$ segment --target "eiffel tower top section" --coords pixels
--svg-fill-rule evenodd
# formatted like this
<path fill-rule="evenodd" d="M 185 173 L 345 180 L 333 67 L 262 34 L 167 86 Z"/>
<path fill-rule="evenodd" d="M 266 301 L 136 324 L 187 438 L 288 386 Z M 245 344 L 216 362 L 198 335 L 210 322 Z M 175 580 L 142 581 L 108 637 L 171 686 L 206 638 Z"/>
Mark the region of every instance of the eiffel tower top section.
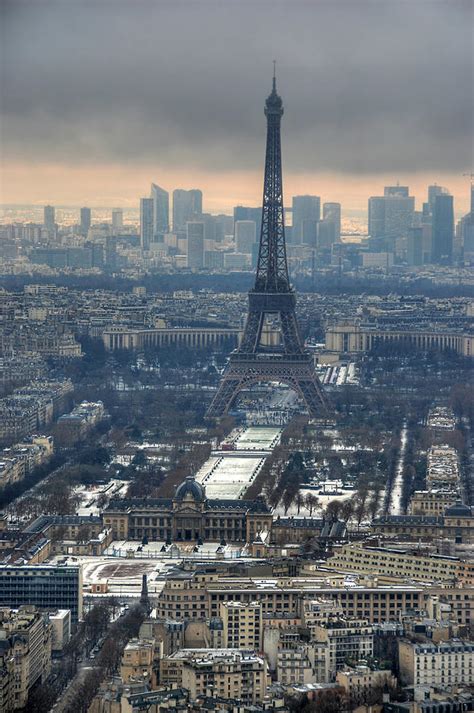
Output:
<path fill-rule="evenodd" d="M 285 239 L 283 203 L 280 127 L 283 110 L 283 102 L 276 89 L 276 78 L 274 73 L 272 91 L 265 102 L 265 113 L 267 120 L 267 134 L 264 185 L 262 208 L 262 219 L 257 270 L 255 284 L 253 292 L 263 293 L 286 293 L 291 292 L 288 273 Z"/>

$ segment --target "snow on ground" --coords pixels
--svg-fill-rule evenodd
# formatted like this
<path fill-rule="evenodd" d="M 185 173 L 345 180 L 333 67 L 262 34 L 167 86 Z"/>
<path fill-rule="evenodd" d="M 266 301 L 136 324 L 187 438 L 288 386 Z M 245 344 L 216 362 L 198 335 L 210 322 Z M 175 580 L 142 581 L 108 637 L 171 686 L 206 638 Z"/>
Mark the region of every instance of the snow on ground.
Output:
<path fill-rule="evenodd" d="M 274 447 L 278 444 L 281 434 L 281 428 L 252 426 L 244 429 L 240 429 L 229 436 L 227 443 L 234 445 L 234 450 L 214 451 L 206 462 L 197 473 L 196 480 L 204 485 L 206 489 L 206 497 L 214 499 L 238 499 L 242 497 L 249 486 L 256 478 L 266 458 Z"/>
<path fill-rule="evenodd" d="M 312 517 L 321 517 L 321 509 L 323 509 L 333 500 L 337 500 L 338 502 L 342 502 L 350 498 L 355 494 L 355 490 L 342 490 L 339 495 L 321 495 L 318 490 L 312 489 L 305 489 L 303 488 L 299 491 L 304 499 L 309 492 L 318 499 L 319 508 L 313 511 Z M 298 516 L 298 507 L 293 503 L 288 510 L 286 516 Z M 284 506 L 280 503 L 275 509 L 275 515 L 285 516 Z M 309 510 L 303 505 L 300 509 L 299 517 L 309 517 Z"/>

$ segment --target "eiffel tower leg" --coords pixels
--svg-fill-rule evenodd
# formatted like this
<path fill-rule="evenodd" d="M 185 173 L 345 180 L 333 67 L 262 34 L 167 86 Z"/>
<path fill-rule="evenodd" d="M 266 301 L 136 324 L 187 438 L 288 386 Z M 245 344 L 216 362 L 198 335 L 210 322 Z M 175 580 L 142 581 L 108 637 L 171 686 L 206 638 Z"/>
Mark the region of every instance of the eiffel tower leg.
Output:
<path fill-rule="evenodd" d="M 318 381 L 314 378 L 303 378 L 305 377 L 295 380 L 295 390 L 300 393 L 304 401 L 311 416 L 321 416 L 321 412 L 325 413 L 328 407 L 325 395 Z"/>
<path fill-rule="evenodd" d="M 258 346 L 262 329 L 264 316 L 262 312 L 250 311 L 248 315 L 242 340 L 239 346 L 239 352 L 246 353 L 254 353 Z"/>
<path fill-rule="evenodd" d="M 241 388 L 241 378 L 235 378 L 230 374 L 224 377 L 207 411 L 206 417 L 218 417 L 224 415 L 228 410 Z"/>
<path fill-rule="evenodd" d="M 283 310 L 280 314 L 280 321 L 283 340 L 283 345 L 285 352 L 291 354 L 300 353 L 302 349 L 302 343 L 294 311 L 288 312 Z"/>

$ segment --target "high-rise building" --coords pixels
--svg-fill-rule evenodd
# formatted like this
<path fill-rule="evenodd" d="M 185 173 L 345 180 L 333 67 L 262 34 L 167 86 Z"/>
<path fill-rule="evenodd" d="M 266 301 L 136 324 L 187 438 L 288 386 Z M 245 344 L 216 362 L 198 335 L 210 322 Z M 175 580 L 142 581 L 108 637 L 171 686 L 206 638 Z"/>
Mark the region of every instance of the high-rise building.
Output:
<path fill-rule="evenodd" d="M 80 234 L 86 237 L 88 233 L 91 223 L 91 209 L 87 207 L 82 207 L 80 210 Z"/>
<path fill-rule="evenodd" d="M 199 269 L 203 267 L 204 253 L 204 236 L 205 224 L 202 222 L 193 222 L 189 221 L 186 225 L 187 241 L 187 245 L 188 267 L 194 269 Z"/>
<path fill-rule="evenodd" d="M 409 230 L 407 245 L 407 261 L 409 266 L 419 266 L 423 265 L 423 227 L 414 227 Z"/>
<path fill-rule="evenodd" d="M 56 227 L 55 220 L 55 207 L 48 205 L 44 207 L 44 228 L 52 235 L 54 235 Z"/>
<path fill-rule="evenodd" d="M 395 186 L 388 186 L 384 187 L 384 196 L 387 197 L 394 196 L 405 197 L 409 197 L 409 186 L 401 186 L 397 185 Z"/>
<path fill-rule="evenodd" d="M 334 202 L 327 202 L 323 204 L 323 219 L 329 222 L 334 223 L 335 227 L 335 239 L 337 242 L 340 240 L 341 232 L 341 204 Z"/>
<path fill-rule="evenodd" d="M 177 189 L 173 191 L 173 228 L 174 232 L 184 232 L 186 229 L 186 224 L 192 220 L 195 216 L 202 214 L 202 192 L 198 189 L 185 190 L 181 189 Z"/>
<path fill-rule="evenodd" d="M 140 201 L 140 243 L 142 250 L 147 251 L 150 249 L 150 245 L 153 241 L 154 233 L 154 203 L 153 198 L 142 198 Z"/>
<path fill-rule="evenodd" d="M 368 226 L 370 238 L 381 238 L 384 243 L 383 248 L 394 252 L 396 239 L 406 238 L 413 224 L 414 212 L 414 197 L 408 195 L 408 187 L 400 186 L 390 186 L 384 188 L 384 196 L 374 196 L 369 198 L 368 207 Z"/>
<path fill-rule="evenodd" d="M 162 236 L 169 231 L 169 193 L 157 185 L 152 182 L 150 196 L 153 202 L 153 231 L 154 237 Z"/>
<path fill-rule="evenodd" d="M 428 202 L 430 209 L 431 216 L 433 215 L 436 196 L 441 195 L 449 195 L 449 191 L 445 188 L 436 184 L 428 186 Z"/>
<path fill-rule="evenodd" d="M 235 222 L 235 235 L 236 251 L 239 253 L 252 254 L 252 249 L 256 242 L 256 223 L 252 220 L 240 220 Z"/>
<path fill-rule="evenodd" d="M 262 208 L 258 207 L 237 206 L 233 208 L 234 230 L 234 239 L 235 237 L 235 223 L 238 221 L 246 221 L 250 220 L 255 222 L 256 226 L 256 233 L 257 239 L 259 239 L 261 230 Z"/>
<path fill-rule="evenodd" d="M 114 235 L 120 233 L 123 227 L 123 209 L 114 209 L 112 212 L 112 229 Z"/>
<path fill-rule="evenodd" d="M 292 222 L 292 238 L 291 242 L 294 244 L 315 244 L 317 229 L 317 224 L 320 219 L 320 197 L 306 195 L 304 196 L 294 196 L 292 202 L 292 213 L 293 217 Z"/>
<path fill-rule="evenodd" d="M 336 224 L 332 221 L 324 219 L 318 223 L 317 228 L 317 248 L 330 248 L 336 241 Z"/>
<path fill-rule="evenodd" d="M 431 259 L 433 263 L 449 265 L 452 261 L 454 233 L 454 221 L 453 196 L 446 194 L 437 194 L 434 199 L 432 223 L 432 254 Z"/>

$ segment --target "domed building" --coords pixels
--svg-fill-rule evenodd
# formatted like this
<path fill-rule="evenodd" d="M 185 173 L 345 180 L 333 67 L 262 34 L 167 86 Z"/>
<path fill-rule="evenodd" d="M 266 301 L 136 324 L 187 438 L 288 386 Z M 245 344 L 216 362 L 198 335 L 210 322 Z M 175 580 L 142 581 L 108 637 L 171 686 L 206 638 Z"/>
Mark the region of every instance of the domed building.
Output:
<path fill-rule="evenodd" d="M 140 540 L 145 538 L 149 541 L 202 541 L 238 543 L 251 542 L 259 532 L 271 532 L 273 519 L 272 512 L 263 500 L 213 500 L 206 497 L 205 487 L 190 474 L 177 488 L 173 498 L 140 499 L 134 498 L 111 501 L 102 514 L 104 526 L 112 529 L 114 538 L 124 540 Z"/>

